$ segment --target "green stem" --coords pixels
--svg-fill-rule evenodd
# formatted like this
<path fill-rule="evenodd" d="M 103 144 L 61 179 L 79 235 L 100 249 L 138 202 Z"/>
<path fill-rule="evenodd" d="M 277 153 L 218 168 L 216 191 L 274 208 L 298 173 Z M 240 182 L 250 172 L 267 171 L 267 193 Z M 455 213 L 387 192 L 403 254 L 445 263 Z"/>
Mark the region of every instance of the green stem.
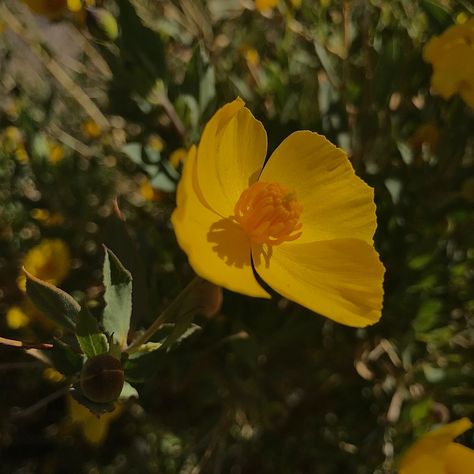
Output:
<path fill-rule="evenodd" d="M 142 345 L 149 341 L 154 334 L 162 327 L 162 325 L 172 320 L 179 310 L 191 291 L 203 281 L 200 277 L 196 276 L 177 296 L 159 316 L 155 320 L 139 337 L 132 341 L 130 345 L 126 348 L 125 352 L 130 354 L 134 352 Z"/>

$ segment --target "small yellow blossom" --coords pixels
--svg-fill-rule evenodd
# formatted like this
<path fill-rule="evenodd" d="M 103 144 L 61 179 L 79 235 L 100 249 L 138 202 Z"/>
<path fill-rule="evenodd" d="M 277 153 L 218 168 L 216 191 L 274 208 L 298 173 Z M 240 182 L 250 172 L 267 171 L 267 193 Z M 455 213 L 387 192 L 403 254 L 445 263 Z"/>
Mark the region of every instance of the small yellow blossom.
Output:
<path fill-rule="evenodd" d="M 67 0 L 22 0 L 30 9 L 30 10 L 36 14 L 41 15 L 53 20 L 58 18 L 66 11 L 67 7 Z"/>
<path fill-rule="evenodd" d="M 63 146 L 53 141 L 48 141 L 49 148 L 49 152 L 48 161 L 53 164 L 56 164 L 64 158 L 65 152 Z"/>
<path fill-rule="evenodd" d="M 147 145 L 153 149 L 160 152 L 164 149 L 164 143 L 161 137 L 157 135 L 151 135 L 148 140 L 148 141 Z"/>
<path fill-rule="evenodd" d="M 255 3 L 256 8 L 259 12 L 263 13 L 268 11 L 277 6 L 279 0 L 256 0 Z"/>
<path fill-rule="evenodd" d="M 454 94 L 459 94 L 468 105 L 474 108 L 474 17 L 464 23 L 451 26 L 442 35 L 432 38 L 426 45 L 423 52 L 423 56 L 426 61 L 432 64 L 433 68 L 433 73 L 431 81 L 433 89 L 445 99 L 451 98 Z"/>
<path fill-rule="evenodd" d="M 100 415 L 96 415 L 92 413 L 85 407 L 77 402 L 70 396 L 67 397 L 68 404 L 69 418 L 71 422 L 79 427 L 85 439 L 91 444 L 97 446 L 102 444 L 106 439 L 109 429 L 110 423 L 122 413 L 122 404 L 116 403 L 114 411 Z"/>
<path fill-rule="evenodd" d="M 2 148 L 7 152 L 15 156 L 19 162 L 24 163 L 29 160 L 28 154 L 25 148 L 24 142 L 24 138 L 21 130 L 13 126 L 9 126 L 3 130 L 0 136 L 1 144 Z"/>
<path fill-rule="evenodd" d="M 85 137 L 89 138 L 90 139 L 94 139 L 99 138 L 102 132 L 100 125 L 95 122 L 95 121 L 91 119 L 87 119 L 82 125 L 82 131 Z"/>
<path fill-rule="evenodd" d="M 290 0 L 292 5 L 295 9 L 299 9 L 300 8 L 302 4 L 302 0 Z"/>
<path fill-rule="evenodd" d="M 57 226 L 61 225 L 64 221 L 64 217 L 62 214 L 48 211 L 49 210 L 36 208 L 30 212 L 32 218 L 40 222 L 45 226 L 50 227 Z"/>
<path fill-rule="evenodd" d="M 415 443 L 407 452 L 404 456 L 400 464 L 399 474 L 472 474 L 474 471 L 474 450 L 468 448 L 460 444 L 453 442 L 455 438 L 472 427 L 472 423 L 467 418 L 463 418 L 428 433 Z"/>
<path fill-rule="evenodd" d="M 184 163 L 188 154 L 188 150 L 184 148 L 179 148 L 174 151 L 170 154 L 169 160 L 170 164 L 175 168 L 177 168 Z"/>
<path fill-rule="evenodd" d="M 15 330 L 20 329 L 26 326 L 30 323 L 30 318 L 25 312 L 21 306 L 16 305 L 9 308 L 6 315 L 6 323 L 9 328 Z"/>
<path fill-rule="evenodd" d="M 71 266 L 71 258 L 69 249 L 65 242 L 59 239 L 45 239 L 28 251 L 24 258 L 23 265 L 30 273 L 37 277 L 54 285 L 60 284 L 66 277 L 69 273 Z M 18 279 L 18 286 L 25 292 L 25 284 L 26 280 L 23 274 Z"/>
<path fill-rule="evenodd" d="M 43 372 L 43 378 L 48 381 L 54 383 L 58 383 L 64 380 L 65 380 L 65 376 L 53 368 L 51 367 L 47 367 Z"/>
<path fill-rule="evenodd" d="M 373 246 L 373 236 L 376 226 L 375 208 L 372 189 L 356 176 L 346 154 L 320 135 L 309 131 L 295 132 L 285 139 L 265 163 L 267 136 L 262 124 L 254 118 L 241 99 L 237 99 L 219 110 L 206 125 L 198 147 L 190 150 L 177 191 L 177 207 L 171 217 L 179 244 L 186 251 L 191 265 L 200 276 L 218 285 L 247 295 L 266 298 L 270 296 L 254 277 L 253 269 L 270 286 L 285 297 L 338 322 L 351 326 L 362 327 L 377 322 L 380 318 L 383 295 L 382 287 L 384 268 Z"/>
<path fill-rule="evenodd" d="M 257 50 L 254 48 L 250 46 L 244 46 L 241 48 L 241 52 L 245 60 L 249 66 L 258 66 L 260 63 L 260 56 Z"/>
<path fill-rule="evenodd" d="M 149 179 L 144 179 L 140 185 L 140 193 L 144 200 L 149 201 L 155 201 L 160 199 L 160 192 L 153 188 Z"/>

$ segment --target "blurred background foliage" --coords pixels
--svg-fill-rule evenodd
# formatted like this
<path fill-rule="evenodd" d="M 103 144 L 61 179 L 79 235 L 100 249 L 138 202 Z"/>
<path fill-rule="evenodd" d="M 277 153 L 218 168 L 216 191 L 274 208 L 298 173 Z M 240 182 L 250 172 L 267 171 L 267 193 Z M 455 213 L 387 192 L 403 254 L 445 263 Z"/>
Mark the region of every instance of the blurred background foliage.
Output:
<path fill-rule="evenodd" d="M 474 414 L 474 247 L 474 112 L 457 96 L 445 101 L 430 91 L 431 66 L 422 61 L 422 48 L 431 37 L 474 15 L 470 0 L 281 0 L 258 10 L 253 0 L 50 0 L 45 11 L 34 1 L 5 0 L 0 7 L 0 326 L 2 336 L 31 341 L 50 340 L 58 331 L 27 300 L 19 268 L 23 265 L 77 297 L 101 304 L 101 244 L 105 242 L 135 275 L 133 327 L 146 326 L 193 276 L 183 253 L 178 249 L 169 220 L 176 186 L 187 148 L 198 141 L 202 128 L 217 107 L 240 95 L 268 131 L 271 150 L 294 129 L 318 130 L 347 151 L 358 174 L 375 188 L 378 216 L 376 243 L 387 269 L 383 318 L 376 326 L 361 330 L 343 327 L 276 296 L 269 302 L 225 292 L 223 307 L 217 316 L 196 320 L 203 330 L 184 341 L 176 351 L 149 353 L 149 363 L 135 375 L 140 397 L 123 404 L 111 415 L 97 418 L 61 392 L 62 376 L 42 363 L 41 354 L 0 347 L 0 473 L 317 473 L 393 473 L 401 452 L 434 424 Z M 118 238 L 113 210 L 115 197 L 127 222 L 129 239 Z M 473 433 L 468 431 L 462 441 L 473 448 Z"/>

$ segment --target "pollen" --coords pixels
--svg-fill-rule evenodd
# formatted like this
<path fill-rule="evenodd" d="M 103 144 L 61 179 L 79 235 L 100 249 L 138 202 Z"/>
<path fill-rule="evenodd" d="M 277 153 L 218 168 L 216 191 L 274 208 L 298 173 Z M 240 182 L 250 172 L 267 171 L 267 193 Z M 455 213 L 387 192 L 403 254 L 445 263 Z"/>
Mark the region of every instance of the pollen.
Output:
<path fill-rule="evenodd" d="M 301 236 L 302 225 L 299 221 L 303 208 L 297 199 L 296 195 L 280 184 L 276 183 L 257 182 L 245 190 L 241 195 L 234 208 L 234 217 L 252 241 L 257 244 L 279 245 L 284 242 L 295 240 Z"/>

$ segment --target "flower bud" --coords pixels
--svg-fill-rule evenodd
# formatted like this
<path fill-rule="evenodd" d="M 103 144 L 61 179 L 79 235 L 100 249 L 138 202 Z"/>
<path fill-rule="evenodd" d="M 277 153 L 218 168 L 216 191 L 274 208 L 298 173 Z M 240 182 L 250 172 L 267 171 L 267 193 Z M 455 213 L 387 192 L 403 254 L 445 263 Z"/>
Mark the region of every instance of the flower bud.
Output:
<path fill-rule="evenodd" d="M 113 41 L 117 39 L 119 32 L 117 22 L 112 14 L 103 8 L 88 8 L 86 14 L 86 22 L 90 32 L 93 36 L 99 39 Z"/>
<path fill-rule="evenodd" d="M 82 370 L 80 380 L 80 384 L 83 395 L 93 402 L 100 403 L 108 403 L 114 401 L 120 396 L 124 383 L 124 372 L 119 360 L 108 354 L 102 354 L 92 358 L 87 361 Z"/>

